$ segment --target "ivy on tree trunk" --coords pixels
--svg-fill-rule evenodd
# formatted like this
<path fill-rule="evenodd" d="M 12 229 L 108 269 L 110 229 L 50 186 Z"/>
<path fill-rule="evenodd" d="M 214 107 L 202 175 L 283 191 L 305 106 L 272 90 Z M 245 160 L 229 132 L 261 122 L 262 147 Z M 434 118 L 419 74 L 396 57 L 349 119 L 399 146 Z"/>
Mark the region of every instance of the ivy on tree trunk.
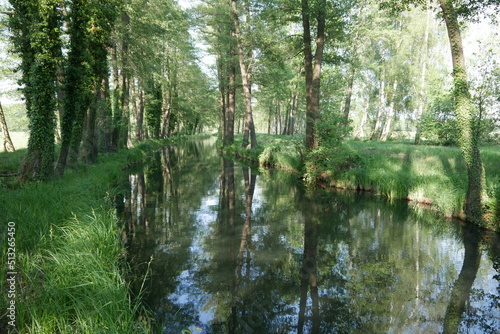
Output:
<path fill-rule="evenodd" d="M 55 123 L 54 113 L 56 106 L 56 84 L 57 68 L 61 52 L 60 27 L 61 14 L 58 6 L 60 2 L 53 0 L 44 1 L 28 0 L 10 0 L 15 13 L 10 17 L 9 24 L 13 34 L 12 38 L 15 52 L 19 53 L 21 60 L 20 69 L 22 73 L 21 83 L 24 84 L 23 92 L 25 97 L 30 133 L 27 156 L 20 170 L 19 176 L 21 181 L 47 179 L 53 175 L 55 156 L 55 141 L 54 137 Z"/>
<path fill-rule="evenodd" d="M 466 164 L 468 177 L 468 185 L 465 203 L 465 213 L 468 220 L 478 225 L 482 225 L 482 212 L 481 199 L 483 191 L 484 173 L 479 148 L 479 132 L 476 128 L 477 118 L 474 114 L 474 108 L 469 89 L 469 85 L 467 80 L 466 67 L 460 28 L 456 11 L 451 0 L 440 0 L 440 4 L 446 24 L 451 50 L 453 66 L 454 89 L 453 94 L 455 101 L 455 109 L 459 131 L 459 144 Z"/>

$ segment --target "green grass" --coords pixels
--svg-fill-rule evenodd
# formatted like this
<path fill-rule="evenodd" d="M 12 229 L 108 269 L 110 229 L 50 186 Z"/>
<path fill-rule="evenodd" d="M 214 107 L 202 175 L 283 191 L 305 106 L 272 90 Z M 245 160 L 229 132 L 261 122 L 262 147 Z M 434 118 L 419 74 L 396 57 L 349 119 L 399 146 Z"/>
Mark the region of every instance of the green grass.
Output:
<path fill-rule="evenodd" d="M 234 145 L 224 149 L 225 153 L 247 160 L 257 161 L 262 165 L 282 168 L 302 173 L 307 183 L 316 186 L 366 190 L 389 199 L 404 199 L 420 204 L 425 204 L 449 217 L 463 217 L 463 208 L 467 186 L 466 168 L 459 148 L 423 145 L 416 146 L 408 142 L 368 142 L 351 140 L 336 148 L 324 147 L 306 155 L 303 152 L 300 138 L 258 134 L 258 147 L 248 150 L 241 148 L 241 136 L 237 136 Z M 486 177 L 486 190 L 488 197 L 484 203 L 487 218 L 490 222 L 489 228 L 500 231 L 500 146 L 483 146 L 481 151 Z"/>
<path fill-rule="evenodd" d="M 120 230 L 112 211 L 111 197 L 122 190 L 115 187 L 124 176 L 123 167 L 142 157 L 138 149 L 102 156 L 98 164 L 67 171 L 62 179 L 21 185 L 2 183 L 0 197 L 0 236 L 2 247 L 2 263 L 6 263 L 6 224 L 11 221 L 16 223 L 16 269 L 17 273 L 16 322 L 21 333 L 140 333 L 149 332 L 150 323 L 142 318 L 143 311 L 139 300 L 130 300 L 128 284 L 124 280 L 126 268 L 123 258 L 125 250 L 120 240 Z M 20 151 L 15 153 L 0 153 L 1 171 L 16 172 L 24 152 Z M 6 266 L 0 266 L 1 288 L 5 289 Z M 1 294 L 0 305 L 5 310 L 7 299 L 6 294 Z M 0 328 L 6 325 L 3 317 Z"/>
<path fill-rule="evenodd" d="M 467 179 L 466 168 L 459 148 L 453 147 L 414 145 L 410 143 L 398 142 L 374 142 L 348 141 L 344 144 L 357 154 L 358 162 L 336 176 L 335 183 L 348 188 L 370 189 L 375 193 L 391 199 L 406 199 L 419 203 L 429 204 L 435 209 L 447 216 L 461 216 L 467 187 Z M 500 179 L 500 146 L 488 146 L 481 149 L 482 157 L 486 175 L 486 190 L 489 198 L 484 204 L 490 218 L 498 214 L 498 198 Z M 494 228 L 498 229 L 498 218 Z"/>
<path fill-rule="evenodd" d="M 448 210 L 459 210 L 462 206 L 467 186 L 466 168 L 459 148 L 453 147 L 431 146 L 415 146 L 409 143 L 371 142 L 362 142 L 350 141 L 346 144 L 358 153 L 363 162 L 363 167 L 359 170 L 351 170 L 346 173 L 345 177 L 355 176 L 359 183 L 374 185 L 379 192 L 390 197 L 408 198 L 414 200 L 429 198 L 434 200 L 447 213 L 452 213 Z M 481 148 L 482 158 L 486 173 L 486 188 L 490 198 L 495 197 L 496 188 L 500 180 L 500 147 L 495 146 Z M 447 204 L 443 201 L 455 202 L 455 205 Z M 390 192 L 394 192 L 397 196 L 391 196 Z"/>

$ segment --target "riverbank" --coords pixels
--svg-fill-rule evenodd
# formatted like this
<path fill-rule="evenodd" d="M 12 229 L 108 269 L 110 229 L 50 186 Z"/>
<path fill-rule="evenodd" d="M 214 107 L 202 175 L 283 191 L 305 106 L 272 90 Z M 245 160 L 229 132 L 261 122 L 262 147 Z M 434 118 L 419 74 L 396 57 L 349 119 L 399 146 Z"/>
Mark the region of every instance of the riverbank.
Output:
<path fill-rule="evenodd" d="M 463 208 L 467 186 L 466 168 L 459 148 L 453 147 L 431 146 L 422 145 L 416 146 L 410 143 L 398 142 L 378 142 L 346 141 L 341 148 L 321 148 L 306 155 L 300 145 L 300 138 L 282 136 L 258 135 L 259 146 L 251 150 L 246 150 L 240 147 L 241 139 L 237 137 L 235 144 L 228 148 L 224 149 L 225 153 L 247 160 L 258 161 L 261 166 L 270 166 L 290 170 L 302 176 L 307 183 L 316 187 L 357 190 L 367 192 L 393 200 L 406 200 L 419 206 L 423 205 L 445 216 L 463 219 Z M 486 189 L 488 197 L 484 204 L 488 229 L 500 231 L 500 146 L 485 146 L 481 150 L 486 176 Z"/>
<path fill-rule="evenodd" d="M 16 325 L 19 333 L 149 333 L 154 332 L 150 314 L 143 307 L 140 298 L 132 298 L 127 280 L 128 270 L 125 259 L 126 251 L 121 238 L 122 231 L 114 214 L 114 197 L 127 190 L 128 176 L 123 170 L 142 161 L 147 152 L 165 145 L 174 143 L 184 138 L 177 137 L 164 141 L 147 141 L 133 149 L 102 155 L 96 165 L 83 165 L 75 169 L 69 168 L 62 179 L 19 185 L 14 177 L 27 150 L 19 150 L 13 153 L 0 153 L 0 209 L 0 237 L 2 248 L 2 264 L 13 259 L 12 266 L 2 265 L 0 271 L 0 287 L 4 292 L 9 287 L 9 294 L 1 294 L 0 303 L 2 314 L 14 303 L 11 319 L 4 316 L 0 319 L 0 333 L 15 329 L 11 325 Z M 15 284 L 7 286 L 7 278 L 14 277 Z M 15 248 L 10 245 L 15 240 Z"/>
<path fill-rule="evenodd" d="M 260 166 L 267 167 L 277 168 L 289 171 L 297 174 L 302 173 L 303 165 L 303 150 L 302 146 L 303 139 L 297 136 L 293 136 L 258 134 L 258 146 L 251 149 L 246 149 L 242 147 L 242 135 L 236 135 L 234 144 L 227 147 L 222 147 L 220 140 L 217 143 L 219 151 L 228 157 L 244 160 L 250 162 L 257 162 Z"/>
<path fill-rule="evenodd" d="M 63 178 L 46 182 L 21 185 L 3 183 L 0 198 L 2 248 L 2 264 L 6 262 L 7 221 L 14 225 L 15 235 L 8 235 L 15 238 L 15 264 L 9 271 L 15 272 L 16 284 L 14 294 L 8 298 L 2 293 L 1 306 L 5 311 L 7 303 L 15 302 L 15 324 L 20 333 L 98 333 L 103 331 L 121 333 L 137 332 L 133 328 L 148 330 L 150 324 L 141 320 L 142 308 L 139 302 L 130 299 L 128 285 L 123 278 L 125 268 L 122 260 L 124 249 L 120 242 L 119 228 L 111 210 L 114 189 L 110 187 L 121 177 L 122 170 L 131 160 L 131 152 L 124 151 L 100 157 L 98 164 L 77 169 L 69 169 Z M 0 154 L 0 164 L 4 172 L 15 173 L 23 155 L 23 149 L 14 154 L 4 153 Z M 13 330 L 9 323 L 10 319 L 2 318 L 0 328 Z M 7 268 L 3 264 L 0 277 L 7 277 Z M 5 278 L 1 281 L 4 290 Z"/>

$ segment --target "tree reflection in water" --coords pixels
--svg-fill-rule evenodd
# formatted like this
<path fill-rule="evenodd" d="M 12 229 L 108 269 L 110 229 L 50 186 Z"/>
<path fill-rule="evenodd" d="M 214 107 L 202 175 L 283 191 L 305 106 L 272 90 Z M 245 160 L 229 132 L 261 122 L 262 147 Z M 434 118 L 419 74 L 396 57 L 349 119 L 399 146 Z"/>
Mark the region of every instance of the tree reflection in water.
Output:
<path fill-rule="evenodd" d="M 154 259 L 146 279 L 144 300 L 164 326 L 164 333 L 178 333 L 185 329 L 199 327 L 206 333 L 423 333 L 456 332 L 495 333 L 500 324 L 499 295 L 500 250 L 498 236 L 477 235 L 459 225 L 437 220 L 430 214 L 417 214 L 401 202 L 390 203 L 354 194 L 333 194 L 320 191 L 305 192 L 292 174 L 275 171 L 261 172 L 220 157 L 209 142 L 188 142 L 177 146 L 167 147 L 148 157 L 143 168 L 134 171 L 122 181 L 126 196 L 117 199 L 117 212 L 126 224 L 128 259 L 133 272 L 132 285 L 136 291 L 141 287 L 151 255 Z"/>
<path fill-rule="evenodd" d="M 315 203 L 310 201 L 306 196 L 304 200 L 305 205 L 304 216 L 304 235 L 303 256 L 301 268 L 301 282 L 298 323 L 298 333 L 301 334 L 304 332 L 304 327 L 307 299 L 308 287 L 310 290 L 310 295 L 312 303 L 311 333 L 319 333 L 319 304 L 318 289 L 317 266 L 316 256 L 317 250 L 317 232 L 315 218 L 315 214 L 317 210 Z"/>

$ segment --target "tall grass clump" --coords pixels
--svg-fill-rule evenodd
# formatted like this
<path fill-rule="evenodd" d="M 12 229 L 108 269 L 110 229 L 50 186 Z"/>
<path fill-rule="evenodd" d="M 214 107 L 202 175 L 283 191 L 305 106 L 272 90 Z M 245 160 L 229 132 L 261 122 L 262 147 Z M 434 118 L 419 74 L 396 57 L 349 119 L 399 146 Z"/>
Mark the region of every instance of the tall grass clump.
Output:
<path fill-rule="evenodd" d="M 111 211 L 113 195 L 121 192 L 127 187 L 128 175 L 122 169 L 142 158 L 140 152 L 133 150 L 101 156 L 98 164 L 68 170 L 62 179 L 17 185 L 11 178 L 10 184 L 0 183 L 0 239 L 2 247 L 2 263 L 6 263 L 6 222 L 14 222 L 16 226 L 16 265 L 17 277 L 16 306 L 16 323 L 19 333 L 148 333 L 149 321 L 142 321 L 140 301 L 130 299 L 128 285 L 123 279 L 127 270 L 123 257 L 125 250 L 120 240 L 120 230 Z M 0 266 L 2 292 L 5 288 L 6 266 Z M 5 294 L 0 294 L 0 307 L 5 310 L 8 301 Z M 0 329 L 6 328 L 6 321 L 4 317 L 0 321 Z M 0 161 L 4 161 L 2 156 L 9 153 L 1 153 Z"/>
<path fill-rule="evenodd" d="M 36 262 L 25 256 L 21 260 L 24 265 L 22 280 L 24 300 L 19 303 L 19 322 L 24 333 L 139 333 L 149 332 L 150 324 L 138 322 L 139 303 L 130 300 L 128 286 L 123 277 L 123 264 L 118 261 L 123 255 L 123 248 L 117 235 L 116 222 L 111 213 L 102 211 L 88 216 L 70 219 L 63 227 L 54 227 L 53 235 L 49 235 L 47 242 L 54 244 L 51 248 L 34 254 Z"/>

